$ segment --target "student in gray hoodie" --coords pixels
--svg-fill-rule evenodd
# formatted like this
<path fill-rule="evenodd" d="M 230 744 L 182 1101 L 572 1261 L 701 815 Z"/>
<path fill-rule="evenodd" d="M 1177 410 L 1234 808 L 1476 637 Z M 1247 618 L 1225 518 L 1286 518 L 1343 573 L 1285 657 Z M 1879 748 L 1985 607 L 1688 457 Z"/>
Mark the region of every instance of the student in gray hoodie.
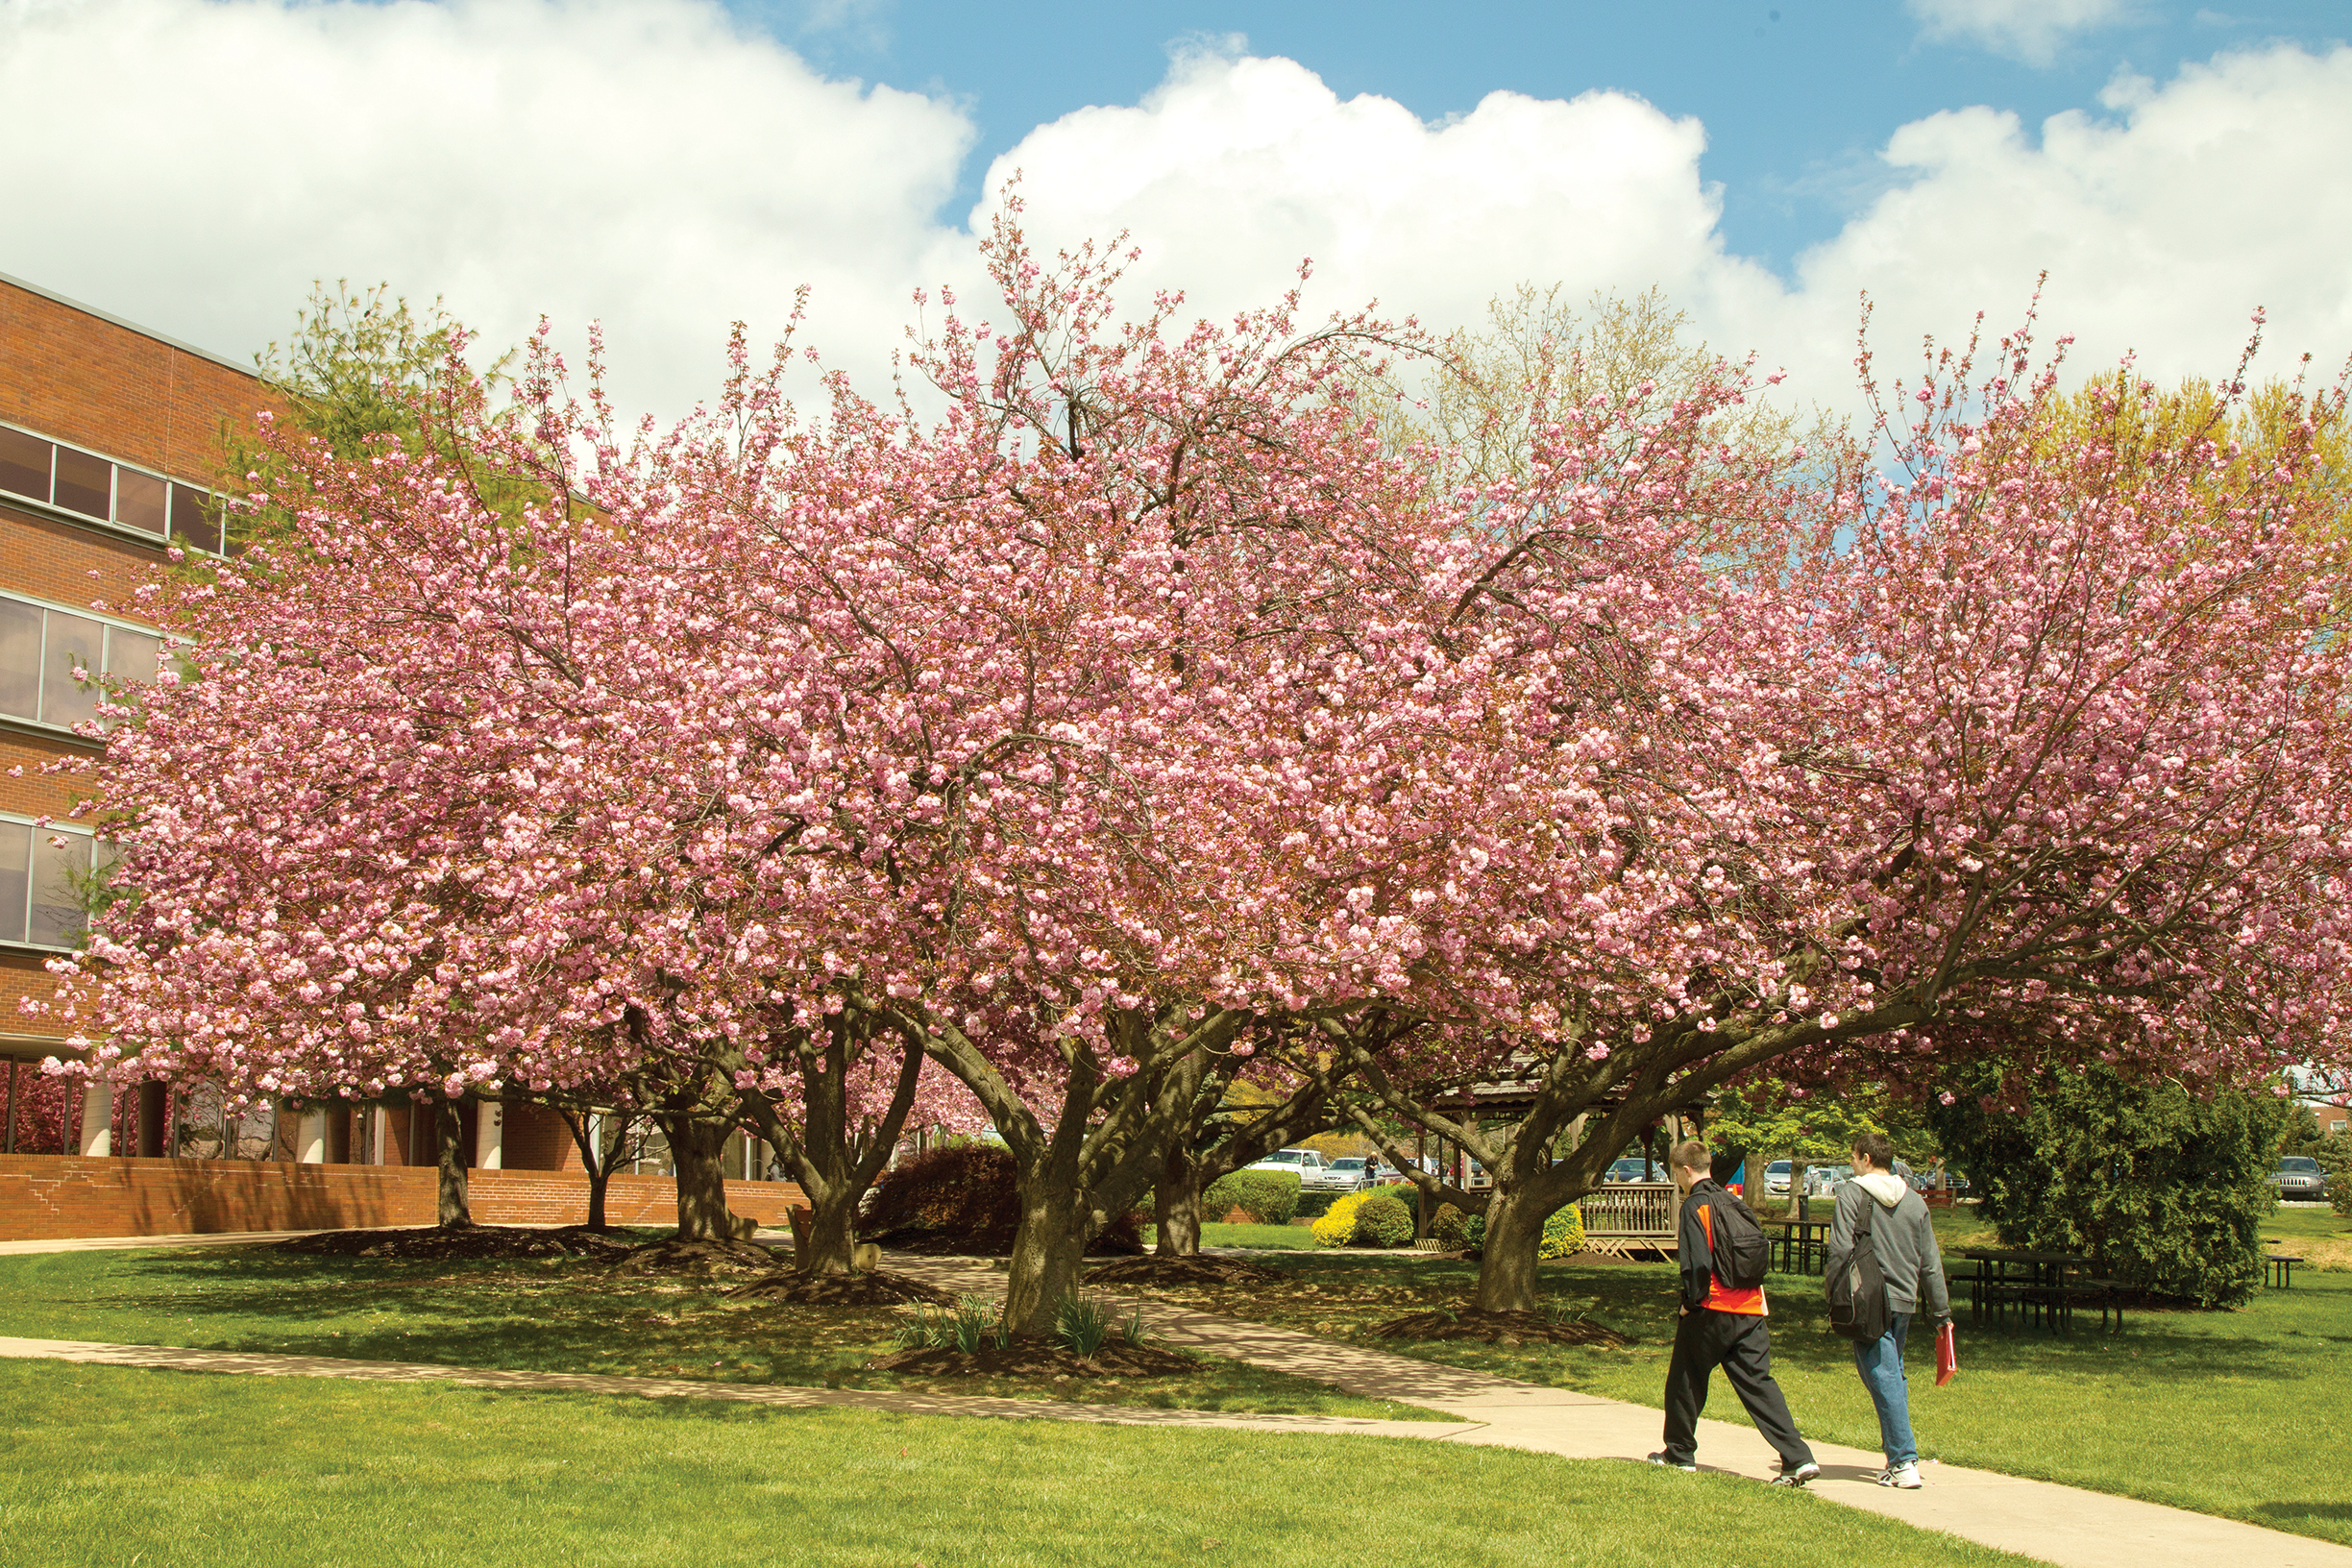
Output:
<path fill-rule="evenodd" d="M 1923 1310 L 1932 1329 L 1950 1321 L 1948 1286 L 1928 1213 L 1922 1198 L 1891 1170 L 1896 1159 L 1890 1140 L 1876 1133 L 1856 1137 L 1850 1153 L 1855 1176 L 1836 1188 L 1834 1216 L 1827 1251 L 1827 1276 L 1834 1279 L 1851 1257 L 1855 1233 L 1869 1211 L 1873 1246 L 1887 1291 L 1891 1327 L 1877 1341 L 1854 1344 L 1855 1364 L 1876 1409 L 1888 1468 L 1876 1478 L 1880 1484 L 1908 1490 L 1921 1487 L 1916 1444 L 1910 1423 L 1903 1358 L 1909 1324 Z"/>

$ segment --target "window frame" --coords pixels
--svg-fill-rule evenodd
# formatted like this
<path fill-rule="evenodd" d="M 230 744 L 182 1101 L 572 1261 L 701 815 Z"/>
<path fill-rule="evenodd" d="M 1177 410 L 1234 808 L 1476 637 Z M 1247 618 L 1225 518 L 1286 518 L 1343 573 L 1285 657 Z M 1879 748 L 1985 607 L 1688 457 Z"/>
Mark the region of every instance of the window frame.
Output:
<path fill-rule="evenodd" d="M 112 844 L 91 828 L 64 822 L 52 817 L 45 827 L 39 818 L 13 811 L 0 810 L 0 827 L 22 827 L 27 830 L 28 858 L 23 912 L 25 938 L 15 940 L 0 935 L 0 951 L 18 951 L 47 954 L 79 952 L 87 934 L 87 910 L 84 915 L 84 923 L 75 943 L 64 945 L 32 942 L 32 912 L 38 880 L 37 871 L 39 845 L 37 835 L 48 833 L 88 840 L 88 864 L 95 870 L 100 844 Z"/>
<path fill-rule="evenodd" d="M 157 640 L 159 646 L 174 640 L 175 634 L 90 608 L 79 608 L 0 586 L 0 600 L 43 611 L 42 647 L 36 676 L 36 698 L 38 705 L 45 708 L 48 648 L 46 616 L 51 612 L 99 624 L 110 634 L 116 630 Z M 86 745 L 93 744 L 92 738 L 42 718 L 27 718 L 0 710 L 0 726 Z M 114 674 L 109 667 L 101 671 L 102 679 Z M 183 646 L 188 646 L 185 638 L 179 639 Z M 6 821 L 6 813 L 0 813 L 0 821 Z"/>
<path fill-rule="evenodd" d="M 175 478 L 169 475 L 10 421 L 0 420 L 1 428 L 47 444 L 52 448 L 49 469 L 49 496 L 37 497 L 0 488 L 0 502 L 35 508 L 40 515 L 101 530 L 110 535 L 138 541 L 161 551 L 174 546 L 219 557 L 225 539 L 217 532 L 211 545 L 173 530 L 174 498 L 182 490 L 203 497 L 200 506 L 209 506 L 219 496 L 208 486 Z M 97 518 L 55 502 L 58 449 L 67 450 L 108 464 L 108 517 Z M 164 484 L 163 531 L 159 533 L 117 520 L 121 500 L 120 472 L 126 469 Z"/>

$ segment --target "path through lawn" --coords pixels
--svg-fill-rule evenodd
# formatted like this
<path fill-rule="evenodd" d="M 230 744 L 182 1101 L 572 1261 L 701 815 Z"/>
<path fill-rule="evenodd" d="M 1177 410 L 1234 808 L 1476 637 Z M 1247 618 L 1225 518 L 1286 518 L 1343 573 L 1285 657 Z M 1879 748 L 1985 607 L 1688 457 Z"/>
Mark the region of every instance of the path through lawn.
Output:
<path fill-rule="evenodd" d="M 2352 1442 L 2352 1274 L 2297 1272 L 2291 1290 L 2264 1290 L 2247 1310 L 2232 1312 L 2134 1312 L 2121 1335 L 2098 1334 L 2095 1315 L 2070 1337 L 1972 1330 L 1961 1308 L 1961 1378 L 1944 1390 L 1931 1385 L 1924 1338 L 1913 1343 L 1913 1416 L 1923 1454 L 1933 1458 L 2142 1498 L 2352 1544 L 2352 1477 L 2334 1461 Z M 1254 1259 L 1286 1275 L 1288 1286 L 1168 1293 L 1170 1299 L 1454 1364 L 1658 1407 L 1671 1337 L 1676 1284 L 1670 1264 L 1553 1263 L 1541 1271 L 1547 1302 L 1635 1336 L 1625 1350 L 1371 1340 L 1361 1331 L 1405 1311 L 1464 1301 L 1476 1265 L 1448 1261 L 1262 1253 Z M 1876 1447 L 1876 1423 L 1845 1342 L 1827 1332 L 1819 1280 L 1776 1276 L 1771 1285 L 1776 1369 L 1808 1435 L 1866 1448 Z M 1736 1400 L 1719 1384 L 1706 1413 L 1743 1422 Z M 1966 1217 L 1939 1226 L 1965 1240 Z"/>

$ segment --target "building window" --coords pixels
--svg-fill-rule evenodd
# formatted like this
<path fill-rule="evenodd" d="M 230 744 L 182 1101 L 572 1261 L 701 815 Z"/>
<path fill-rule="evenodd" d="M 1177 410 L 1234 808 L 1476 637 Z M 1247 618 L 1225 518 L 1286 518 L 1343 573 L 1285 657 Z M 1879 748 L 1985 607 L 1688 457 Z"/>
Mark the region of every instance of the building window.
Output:
<path fill-rule="evenodd" d="M 44 827 L 14 814 L 0 814 L 0 943 L 67 950 L 78 946 L 86 931 L 89 892 L 95 875 L 103 873 L 115 860 L 114 845 L 86 830 L 54 824 Z"/>
<path fill-rule="evenodd" d="M 97 679 L 105 675 L 138 684 L 152 684 L 163 654 L 161 637 L 155 632 L 8 596 L 0 596 L 0 716 L 66 728 L 95 717 L 104 693 Z"/>
<path fill-rule="evenodd" d="M 202 487 L 179 482 L 12 428 L 0 426 L 0 491 L 80 516 L 216 553 L 221 550 L 221 518 L 208 491 Z"/>

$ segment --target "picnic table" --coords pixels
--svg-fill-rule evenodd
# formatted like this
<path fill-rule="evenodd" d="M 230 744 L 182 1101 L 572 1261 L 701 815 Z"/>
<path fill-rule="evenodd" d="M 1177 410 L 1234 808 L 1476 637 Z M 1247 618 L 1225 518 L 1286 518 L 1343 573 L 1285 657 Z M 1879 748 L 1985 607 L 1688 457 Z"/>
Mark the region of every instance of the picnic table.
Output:
<path fill-rule="evenodd" d="M 2291 1287 L 2291 1273 L 2294 1265 L 2306 1262 L 2303 1258 L 2277 1251 L 2285 1243 L 2281 1237 L 2261 1237 L 2263 1244 L 2267 1250 L 2263 1255 L 2266 1286 L 2278 1288 Z"/>
<path fill-rule="evenodd" d="M 1833 1220 L 1783 1219 L 1762 1222 L 1767 1231 L 1777 1228 L 1779 1235 L 1767 1235 L 1776 1271 L 1802 1274 L 1819 1274 L 1825 1271 L 1827 1240 Z"/>
<path fill-rule="evenodd" d="M 1975 1271 L 1970 1279 L 1972 1320 L 1980 1326 L 1988 1319 L 1998 1323 L 2012 1307 L 2037 1326 L 2070 1334 L 2073 1307 L 2078 1301 L 2098 1303 L 2103 1329 L 2112 1311 L 2117 1328 L 2121 1325 L 2121 1298 L 2114 1281 L 2088 1277 L 2095 1260 L 2070 1253 L 1998 1248 L 1957 1248 L 1953 1256 L 1975 1262 Z"/>

